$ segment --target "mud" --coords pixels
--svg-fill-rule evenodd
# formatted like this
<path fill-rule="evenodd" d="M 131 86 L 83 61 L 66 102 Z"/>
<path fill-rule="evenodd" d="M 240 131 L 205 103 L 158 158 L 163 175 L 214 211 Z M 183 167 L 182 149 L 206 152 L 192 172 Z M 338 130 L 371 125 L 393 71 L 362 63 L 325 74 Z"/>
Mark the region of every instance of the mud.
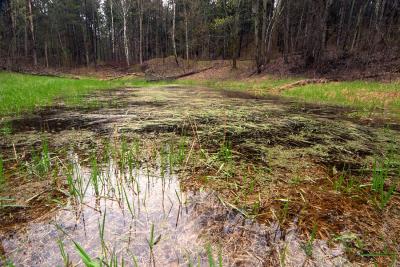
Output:
<path fill-rule="evenodd" d="M 19 198 L 16 192 L 30 185 L 35 180 L 29 173 L 25 175 L 24 182 L 20 181 L 19 162 L 33 158 L 29 151 L 47 140 L 52 151 L 52 158 L 65 159 L 65 151 L 72 149 L 85 160 L 80 161 L 84 169 L 89 163 L 90 151 L 104 149 L 104 142 L 123 138 L 129 142 L 136 139 L 156 142 L 173 138 L 187 138 L 187 158 L 184 171 L 178 172 L 169 178 L 168 205 L 172 205 L 171 216 L 166 218 L 159 197 L 161 177 L 154 176 L 151 185 L 155 197 L 146 196 L 155 209 L 151 216 L 136 217 L 135 232 L 126 205 L 122 208 L 115 199 L 99 205 L 94 198 L 89 198 L 78 214 L 70 199 L 58 191 L 49 191 L 30 205 L 19 210 L 12 208 L 1 208 L 0 213 L 5 226 L 2 242 L 6 257 L 13 259 L 17 266 L 48 266 L 60 263 L 58 245 L 48 240 L 58 238 L 65 240 L 67 249 L 74 262 L 80 262 L 70 240 L 80 241 L 93 257 L 101 252 L 97 224 L 107 206 L 110 248 L 115 247 L 119 258 L 132 258 L 128 251 L 133 252 L 141 264 L 152 265 L 147 241 L 152 221 L 166 226 L 160 235 L 169 237 L 161 240 L 154 252 L 157 265 L 186 265 L 190 257 L 195 263 L 199 257 L 203 266 L 207 264 L 207 242 L 212 244 L 216 258 L 220 249 L 226 266 L 279 266 L 283 257 L 287 266 L 342 266 L 350 263 L 389 263 L 393 258 L 361 257 L 362 253 L 367 254 L 380 253 L 386 249 L 398 255 L 398 240 L 387 232 L 387 225 L 393 226 L 391 233 L 399 233 L 400 213 L 395 207 L 400 201 L 397 193 L 384 211 L 377 210 L 369 191 L 365 190 L 371 176 L 371 167 L 375 160 L 394 153 L 390 174 L 395 182 L 399 157 L 398 152 L 400 136 L 397 122 L 385 127 L 386 121 L 360 121 L 353 117 L 355 110 L 341 107 L 304 104 L 273 96 L 267 97 L 224 90 L 215 91 L 204 88 L 186 88 L 178 86 L 148 88 L 133 88 L 100 93 L 88 98 L 87 102 L 96 103 L 90 107 L 74 108 L 54 107 L 31 116 L 10 120 L 4 123 L 9 126 L 12 134 L 2 134 L 0 144 L 5 160 L 7 182 L 14 190 L 0 192 L 1 197 Z M 341 172 L 360 181 L 361 191 L 341 193 L 334 190 L 334 184 Z M 362 249 L 344 242 L 331 242 L 334 237 L 350 231 L 365 242 Z M 311 257 L 305 253 L 304 246 L 310 238 L 310 233 L 314 224 L 319 226 Z M 57 185 L 61 192 L 65 192 L 65 177 L 53 173 L 61 179 L 42 185 L 38 190 Z M 176 192 L 186 194 L 187 204 L 177 204 Z M 222 160 L 221 152 L 224 145 L 229 147 L 232 155 Z M 290 203 L 282 218 L 282 199 L 287 199 Z M 60 200 L 57 205 L 48 202 L 52 197 Z M 137 245 L 126 241 L 130 235 Z M 177 214 L 181 214 L 180 223 L 176 224 Z M 220 195 L 227 201 L 221 202 Z M 127 234 L 126 238 L 118 237 Z"/>

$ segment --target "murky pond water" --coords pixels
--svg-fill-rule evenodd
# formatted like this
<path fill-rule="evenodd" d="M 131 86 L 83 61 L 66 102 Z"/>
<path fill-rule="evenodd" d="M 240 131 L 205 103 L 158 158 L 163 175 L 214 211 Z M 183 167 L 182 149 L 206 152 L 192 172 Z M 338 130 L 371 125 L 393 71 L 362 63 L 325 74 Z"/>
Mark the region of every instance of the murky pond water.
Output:
<path fill-rule="evenodd" d="M 60 244 L 64 246 L 70 261 L 75 263 L 80 262 L 78 250 L 74 242 L 79 245 L 93 258 L 100 258 L 105 262 L 109 262 L 114 256 L 121 265 L 122 261 L 128 266 L 132 266 L 136 262 L 141 266 L 151 265 L 175 266 L 186 265 L 190 262 L 207 262 L 204 244 L 200 239 L 201 227 L 196 207 L 209 193 L 189 193 L 181 191 L 177 177 L 167 170 L 143 169 L 134 169 L 121 171 L 111 160 L 108 166 L 101 169 L 90 169 L 81 167 L 75 159 L 73 175 L 74 193 L 75 197 L 70 199 L 68 205 L 53 214 L 49 220 L 30 223 L 24 231 L 4 239 L 2 243 L 5 250 L 17 266 L 56 266 L 62 263 Z"/>
<path fill-rule="evenodd" d="M 313 240 L 311 258 L 304 249 L 309 239 L 299 229 L 299 213 L 304 202 L 304 210 L 310 211 L 303 219 L 312 221 L 311 214 L 331 225 L 343 220 L 342 213 L 332 206 L 329 197 L 326 205 L 329 209 L 316 212 L 319 201 L 313 205 L 314 191 L 302 190 L 301 185 L 314 187 L 328 175 L 325 171 L 348 165 L 355 173 L 360 168 L 359 163 L 375 153 L 376 146 L 387 141 L 379 139 L 381 132 L 377 129 L 354 123 L 352 119 L 344 116 L 346 109 L 314 107 L 279 99 L 261 98 L 243 94 L 197 88 L 168 87 L 145 89 L 125 89 L 101 94 L 89 98 L 100 105 L 93 108 L 56 108 L 23 118 L 11 119 L 9 123 L 11 134 L 1 136 L 0 147 L 9 156 L 5 165 L 15 170 L 9 193 L 4 191 L 2 196 L 14 198 L 24 204 L 42 190 L 48 190 L 35 205 L 26 205 L 22 208 L 5 210 L 1 215 L 8 225 L 0 228 L 5 234 L 0 237 L 0 252 L 18 266 L 63 266 L 64 260 L 83 267 L 82 255 L 86 252 L 92 260 L 108 263 L 116 259 L 120 266 L 163 266 L 209 265 L 210 255 L 218 263 L 220 257 L 224 266 L 282 266 L 282 262 L 288 266 L 342 266 L 348 264 L 342 244 L 327 245 L 327 241 Z M 188 154 L 206 152 L 208 158 L 199 164 L 193 163 L 186 177 L 158 160 L 147 165 L 145 159 L 135 166 L 121 165 L 121 158 L 94 163 L 87 155 L 95 148 L 99 154 L 106 143 L 119 142 L 124 137 L 153 144 L 185 139 Z M 71 164 L 69 176 L 64 173 L 57 176 L 59 183 L 56 187 L 42 177 L 19 176 L 16 160 L 28 165 L 32 163 L 30 151 L 41 146 L 44 140 L 48 140 L 55 160 L 60 156 L 57 151 L 75 151 L 81 158 L 71 153 L 66 164 Z M 285 192 L 294 192 L 287 211 L 292 214 L 283 227 L 280 222 L 281 200 L 289 199 Z M 220 159 L 222 145 L 228 139 L 233 152 L 227 157 L 235 157 L 235 164 L 228 164 Z M 257 222 L 257 215 L 250 210 L 256 208 L 262 204 L 261 216 L 268 214 L 262 224 Z M 201 188 L 208 185 L 196 180 L 209 179 L 216 192 Z M 337 198 L 338 194 L 328 186 L 321 189 Z M 49 204 L 42 216 L 37 216 L 37 209 Z M 257 183 L 247 182 L 245 170 Z M 69 191 L 52 194 L 55 189 Z M 39 191 L 26 190 L 35 185 Z M 195 189 L 191 191 L 182 190 L 187 186 Z M 182 181 L 190 180 L 189 186 Z M 230 176 L 232 170 L 238 173 Z M 338 119 L 337 111 L 342 112 Z"/>

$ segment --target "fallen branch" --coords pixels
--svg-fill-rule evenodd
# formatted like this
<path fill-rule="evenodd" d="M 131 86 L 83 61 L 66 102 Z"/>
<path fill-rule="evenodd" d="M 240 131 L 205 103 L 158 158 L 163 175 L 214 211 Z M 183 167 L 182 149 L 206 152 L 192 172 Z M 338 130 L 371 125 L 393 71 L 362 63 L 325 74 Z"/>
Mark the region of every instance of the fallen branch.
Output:
<path fill-rule="evenodd" d="M 119 79 L 128 77 L 132 76 L 136 76 L 139 77 L 143 75 L 136 73 L 128 73 L 130 74 L 126 74 L 113 77 L 104 79 L 104 80 L 109 81 L 111 81 Z"/>
<path fill-rule="evenodd" d="M 158 76 L 153 73 L 152 74 L 146 73 L 146 80 L 149 81 L 166 81 L 175 80 L 181 78 L 190 76 L 196 74 L 212 69 L 214 67 L 208 67 L 206 68 L 189 72 L 177 75 L 171 76 Z"/>
<path fill-rule="evenodd" d="M 61 78 L 65 78 L 78 80 L 82 79 L 78 76 L 71 76 L 60 74 L 44 72 L 32 71 L 31 71 L 16 69 L 11 70 L 16 73 L 26 74 L 28 75 L 39 76 L 50 77 Z"/>
<path fill-rule="evenodd" d="M 271 91 L 279 93 L 283 91 L 292 89 L 292 88 L 304 86 L 310 84 L 324 84 L 329 82 L 332 80 L 324 79 L 304 79 L 306 80 L 302 80 L 298 81 L 288 84 L 278 87 L 272 89 Z"/>

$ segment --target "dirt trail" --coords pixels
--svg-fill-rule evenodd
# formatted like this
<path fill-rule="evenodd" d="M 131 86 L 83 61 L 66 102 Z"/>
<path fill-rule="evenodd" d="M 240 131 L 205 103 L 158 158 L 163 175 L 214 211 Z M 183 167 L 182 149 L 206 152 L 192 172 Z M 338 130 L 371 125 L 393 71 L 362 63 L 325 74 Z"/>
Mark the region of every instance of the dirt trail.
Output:
<path fill-rule="evenodd" d="M 0 209 L 1 230 L 8 235 L 2 241 L 7 256 L 17 259 L 16 266 L 45 263 L 48 256 L 35 251 L 24 256 L 14 249 L 28 240 L 44 238 L 33 234 L 37 226 L 56 235 L 56 230 L 47 224 L 60 216 L 60 211 L 54 213 L 54 203 L 49 205 L 49 199 L 66 199 L 64 190 L 53 191 L 54 181 L 36 181 L 34 175 L 27 173 L 23 180 L 18 173 L 18 162 L 33 160 L 32 150 L 43 146 L 43 140 L 47 140 L 54 158 L 64 159 L 71 149 L 82 158 L 82 165 L 90 165 L 90 150 L 104 148 L 104 141 L 125 138 L 128 142 L 137 139 L 157 142 L 174 138 L 188 138 L 188 152 L 184 164 L 186 169 L 178 174 L 177 190 L 196 192 L 201 187 L 214 196 L 192 202 L 187 216 L 197 216 L 196 226 L 201 234 L 192 240 L 206 240 L 221 247 L 225 262 L 237 266 L 262 266 L 279 265 L 283 258 L 288 266 L 326 266 L 343 265 L 349 260 L 356 263 L 389 262 L 392 254 L 378 258 L 359 255 L 381 253 L 386 249 L 395 255 L 399 253 L 400 220 L 399 197 L 397 192 L 384 210 L 377 209 L 369 190 L 349 188 L 349 182 L 362 186 L 369 183 L 372 161 L 399 149 L 400 133 L 395 125 L 385 129 L 384 123 L 369 124 L 357 121 L 351 116 L 352 110 L 340 107 L 312 105 L 285 100 L 278 97 L 259 97 L 244 93 L 210 90 L 206 88 L 185 88 L 177 85 L 151 88 L 135 88 L 102 92 L 87 99 L 97 104 L 89 108 L 76 108 L 54 107 L 36 114 L 6 122 L 13 134 L 1 134 L 0 147 L 5 158 L 9 190 L 0 192 L 0 197 L 15 199 L 21 206 Z M 395 178 L 400 167 L 396 151 L 389 170 L 389 176 Z M 306 249 L 314 225 L 318 225 L 315 241 L 311 242 L 311 256 Z M 184 258 L 182 250 L 177 262 L 166 260 L 163 255 L 159 256 L 161 263 L 181 265 Z M 342 187 L 347 189 L 335 190 L 335 183 L 343 173 L 347 175 Z M 20 204 L 41 191 L 45 192 L 26 206 Z M 146 264 L 148 251 L 138 249 L 144 253 L 137 256 Z M 200 249 L 199 256 L 206 259 L 208 254 Z M 160 241 L 161 247 L 169 245 L 168 241 Z M 28 230 L 21 232 L 22 225 Z M 31 260 L 37 256 L 37 262 Z"/>

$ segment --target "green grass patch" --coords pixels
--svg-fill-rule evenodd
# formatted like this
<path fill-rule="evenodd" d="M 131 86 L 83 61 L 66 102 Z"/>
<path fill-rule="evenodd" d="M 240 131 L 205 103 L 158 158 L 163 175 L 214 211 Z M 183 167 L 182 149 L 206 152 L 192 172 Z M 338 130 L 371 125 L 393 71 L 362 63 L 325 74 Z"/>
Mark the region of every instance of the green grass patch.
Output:
<path fill-rule="evenodd" d="M 345 82 L 334 82 L 323 84 L 311 84 L 284 91 L 283 95 L 311 102 L 333 104 L 356 107 L 366 112 L 380 111 L 384 110 L 393 113 L 400 113 L 400 82 L 386 83 L 378 82 L 356 81 L 347 81 Z"/>
<path fill-rule="evenodd" d="M 84 96 L 95 90 L 113 89 L 121 87 L 136 86 L 144 87 L 151 84 L 142 79 L 120 79 L 109 81 L 98 80 L 91 78 L 86 78 L 78 80 L 75 79 L 28 75 L 5 72 L 0 72 L 0 116 L 20 114 L 24 112 L 30 112 L 42 107 L 53 105 L 57 101 L 61 100 L 68 105 L 78 105 L 83 103 Z"/>

